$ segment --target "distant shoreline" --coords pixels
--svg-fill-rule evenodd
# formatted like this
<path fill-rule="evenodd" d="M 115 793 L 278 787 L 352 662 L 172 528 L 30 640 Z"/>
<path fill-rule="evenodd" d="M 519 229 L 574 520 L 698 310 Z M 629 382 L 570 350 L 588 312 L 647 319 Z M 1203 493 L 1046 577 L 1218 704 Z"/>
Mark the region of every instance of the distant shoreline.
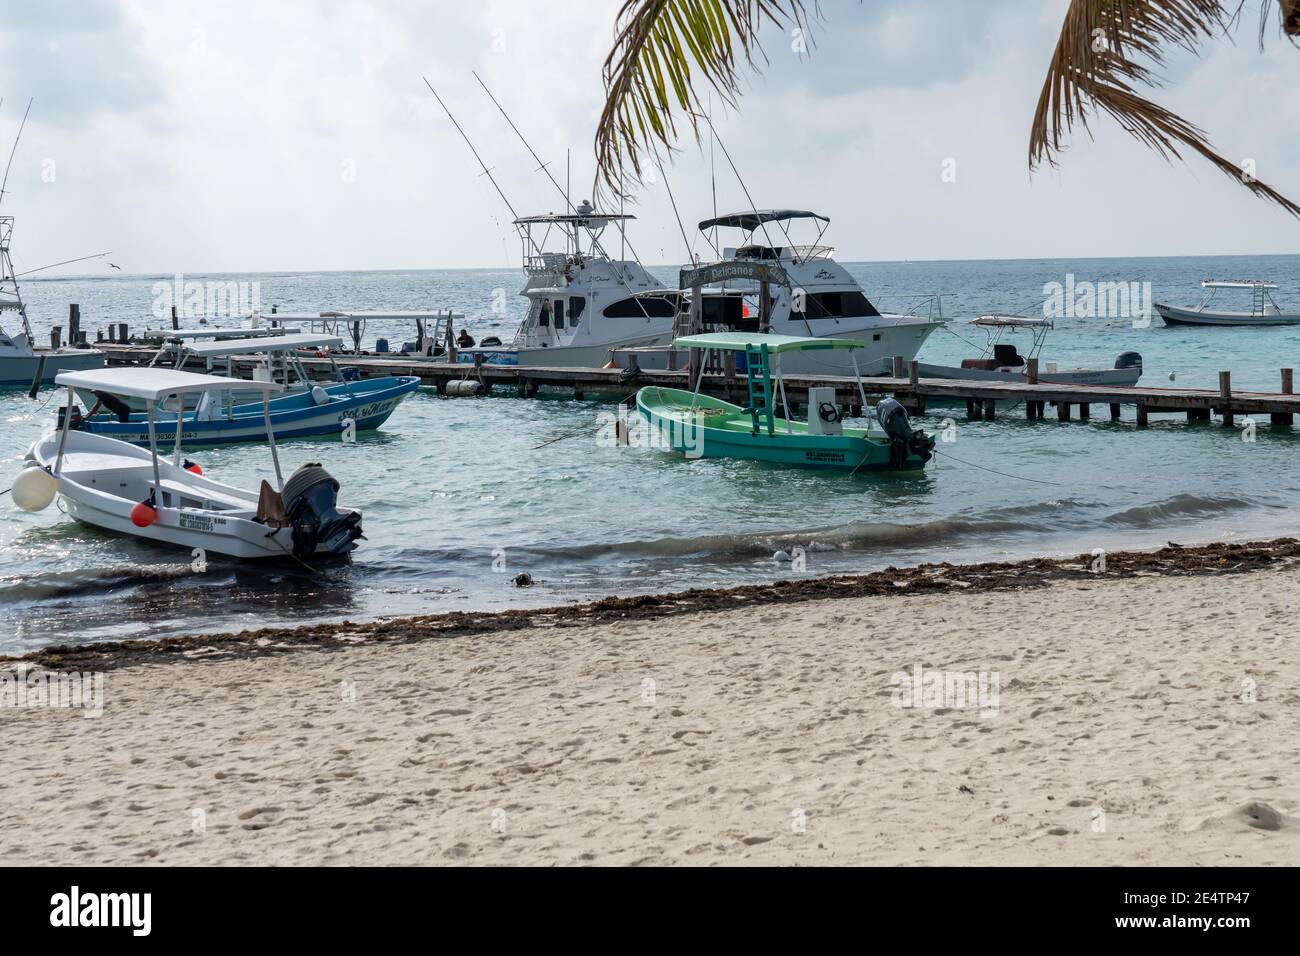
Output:
<path fill-rule="evenodd" d="M 140 664 L 274 656 L 297 650 L 413 643 L 426 640 L 466 637 L 542 627 L 594 626 L 654 620 L 677 616 L 833 599 L 911 595 L 936 595 L 1037 589 L 1060 580 L 1098 584 L 1141 577 L 1172 577 L 1246 573 L 1300 564 L 1300 538 L 1284 537 L 1262 541 L 1184 546 L 1173 543 L 1154 551 L 1135 550 L 1106 552 L 1104 570 L 1091 570 L 1097 562 L 1093 555 L 967 564 L 932 563 L 852 575 L 780 580 L 764 583 L 646 595 L 612 596 L 580 604 L 477 612 L 455 612 L 320 624 L 271 627 L 232 633 L 53 645 L 17 656 L 0 656 L 0 666 L 21 662 L 54 669 L 109 669 Z"/>

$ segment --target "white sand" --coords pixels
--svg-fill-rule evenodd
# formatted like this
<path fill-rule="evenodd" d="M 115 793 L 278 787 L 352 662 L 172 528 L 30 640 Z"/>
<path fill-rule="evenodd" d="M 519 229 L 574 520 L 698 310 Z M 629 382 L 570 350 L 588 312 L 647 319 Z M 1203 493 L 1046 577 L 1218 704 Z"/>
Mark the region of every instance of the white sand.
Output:
<path fill-rule="evenodd" d="M 1300 573 L 1270 571 L 1246 575 L 1062 584 L 1034 591 L 811 602 L 598 627 L 556 628 L 391 646 L 299 651 L 276 658 L 136 666 L 109 672 L 102 718 L 46 709 L 0 710 L 2 836 L 6 863 L 555 863 L 1226 864 L 1300 863 L 1300 700 L 1296 646 Z M 981 718 L 978 708 L 900 709 L 891 702 L 891 674 L 918 666 L 949 671 L 999 672 L 997 715 Z M 1253 828 L 1238 809 L 1256 800 L 1285 813 L 1276 830 Z"/>

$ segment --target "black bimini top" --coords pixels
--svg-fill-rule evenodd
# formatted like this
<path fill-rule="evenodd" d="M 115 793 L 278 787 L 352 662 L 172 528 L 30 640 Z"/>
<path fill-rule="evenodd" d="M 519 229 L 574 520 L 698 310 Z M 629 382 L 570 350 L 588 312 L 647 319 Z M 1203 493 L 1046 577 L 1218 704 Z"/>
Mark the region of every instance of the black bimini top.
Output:
<path fill-rule="evenodd" d="M 724 215 L 700 222 L 698 228 L 703 231 L 716 226 L 740 228 L 749 231 L 753 231 L 765 223 L 770 222 L 809 218 L 829 223 L 829 218 L 813 212 L 804 210 L 781 209 L 779 210 L 754 210 Z"/>

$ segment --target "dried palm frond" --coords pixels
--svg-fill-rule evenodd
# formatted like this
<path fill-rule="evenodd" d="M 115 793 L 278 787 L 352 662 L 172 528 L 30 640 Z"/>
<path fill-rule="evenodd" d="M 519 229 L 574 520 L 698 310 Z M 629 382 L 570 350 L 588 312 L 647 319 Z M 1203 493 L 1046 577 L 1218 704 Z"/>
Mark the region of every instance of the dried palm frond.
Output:
<path fill-rule="evenodd" d="M 1099 111 L 1112 115 L 1129 133 L 1165 158 L 1182 158 L 1179 146 L 1192 149 L 1259 196 L 1277 203 L 1293 215 L 1300 216 L 1299 206 L 1214 150 L 1203 130 L 1137 93 L 1135 87 L 1158 85 L 1158 77 L 1144 62 L 1157 68 L 1163 64 L 1164 49 L 1173 44 L 1195 53 L 1198 43 L 1226 29 L 1241 5 L 1219 0 L 1071 0 L 1032 122 L 1029 150 L 1031 170 L 1045 161 L 1054 164 L 1063 140 L 1076 121 L 1086 130 L 1092 113 Z M 1286 29 L 1300 28 L 1293 20 L 1298 0 L 1278 0 Z"/>
<path fill-rule="evenodd" d="M 767 60 L 756 35 L 764 25 L 791 26 L 806 33 L 809 25 L 803 0 L 626 0 L 616 17 L 616 40 L 602 70 L 607 96 L 595 137 L 598 175 L 595 191 L 622 194 L 624 173 L 639 183 L 642 173 L 642 154 L 661 146 L 671 151 L 678 132 L 674 111 L 685 115 L 698 142 L 700 135 L 701 94 L 705 89 L 692 73 L 693 66 L 727 105 L 734 105 L 739 92 L 739 72 L 742 64 L 756 69 Z"/>

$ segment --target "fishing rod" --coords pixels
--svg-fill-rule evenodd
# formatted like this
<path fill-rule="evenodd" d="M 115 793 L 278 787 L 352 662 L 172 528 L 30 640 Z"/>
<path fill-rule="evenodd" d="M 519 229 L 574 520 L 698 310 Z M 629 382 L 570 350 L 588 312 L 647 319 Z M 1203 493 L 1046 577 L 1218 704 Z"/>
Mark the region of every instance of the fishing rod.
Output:
<path fill-rule="evenodd" d="M 16 150 L 27 120 L 34 98 L 31 98 L 28 104 L 16 136 L 14 142 L 3 179 L 0 183 L 0 203 L 3 203 L 3 198 L 7 190 L 7 183 L 14 158 L 16 154 Z"/>
<path fill-rule="evenodd" d="M 566 190 L 561 186 L 550 171 L 548 163 L 544 163 L 475 70 L 470 72 L 494 104 L 521 141 L 539 167 L 564 198 L 567 210 L 574 214 L 578 212 Z M 645 318 L 650 318 L 645 306 L 628 285 L 621 269 L 614 271 L 619 283 L 628 293 L 636 303 Z M 627 238 L 624 223 L 620 218 L 617 227 L 620 233 L 621 241 L 625 243 L 636 261 L 640 262 L 640 256 Z M 607 259 L 611 258 L 596 234 L 588 226 L 588 232 L 595 248 Z M 575 238 L 577 226 L 575 222 Z"/>
<path fill-rule="evenodd" d="M 105 257 L 112 254 L 112 250 L 103 253 L 85 256 L 54 263 L 20 273 L 15 274 L 14 278 L 27 276 L 56 267 Z"/>
<path fill-rule="evenodd" d="M 520 218 L 513 206 L 493 175 L 491 170 L 485 163 L 467 135 L 444 102 L 425 76 L 422 79 L 453 124 L 487 177 L 515 220 Z M 532 244 L 537 254 L 541 255 L 541 249 L 531 239 L 530 234 L 526 239 Z"/>

